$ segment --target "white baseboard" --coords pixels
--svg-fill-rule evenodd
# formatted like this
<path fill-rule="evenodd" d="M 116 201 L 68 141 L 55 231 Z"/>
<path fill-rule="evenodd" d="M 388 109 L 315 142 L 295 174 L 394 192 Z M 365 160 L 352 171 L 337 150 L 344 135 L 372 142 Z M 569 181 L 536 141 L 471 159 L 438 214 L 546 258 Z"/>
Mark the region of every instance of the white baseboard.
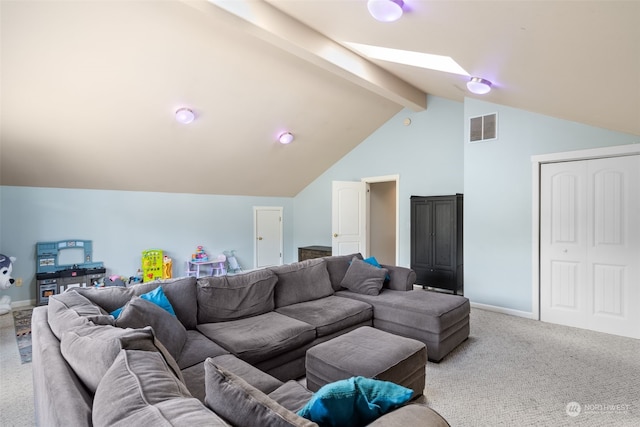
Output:
<path fill-rule="evenodd" d="M 535 318 L 533 313 L 496 306 L 478 303 L 470 302 L 471 307 L 500 313 L 524 318 L 538 320 Z"/>
<path fill-rule="evenodd" d="M 18 309 L 23 307 L 34 306 L 36 305 L 36 300 L 22 300 L 20 301 L 12 301 L 11 304 L 12 309 Z"/>

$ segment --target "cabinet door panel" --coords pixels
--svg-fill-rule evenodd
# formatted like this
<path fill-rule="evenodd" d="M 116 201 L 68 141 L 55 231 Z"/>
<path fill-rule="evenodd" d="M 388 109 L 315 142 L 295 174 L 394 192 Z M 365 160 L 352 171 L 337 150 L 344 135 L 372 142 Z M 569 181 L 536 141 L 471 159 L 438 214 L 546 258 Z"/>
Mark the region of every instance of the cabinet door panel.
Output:
<path fill-rule="evenodd" d="M 412 240 L 412 264 L 419 266 L 428 266 L 432 264 L 433 257 L 432 252 L 433 246 L 431 237 L 432 233 L 432 202 L 415 202 L 412 206 L 413 210 L 412 215 L 412 236 L 415 236 Z"/>
<path fill-rule="evenodd" d="M 454 267 L 455 254 L 454 250 L 455 246 L 454 222 L 455 216 L 455 207 L 452 201 L 448 200 L 434 202 L 434 223 L 433 227 L 434 233 L 434 249 L 433 266 L 440 268 L 450 268 Z"/>

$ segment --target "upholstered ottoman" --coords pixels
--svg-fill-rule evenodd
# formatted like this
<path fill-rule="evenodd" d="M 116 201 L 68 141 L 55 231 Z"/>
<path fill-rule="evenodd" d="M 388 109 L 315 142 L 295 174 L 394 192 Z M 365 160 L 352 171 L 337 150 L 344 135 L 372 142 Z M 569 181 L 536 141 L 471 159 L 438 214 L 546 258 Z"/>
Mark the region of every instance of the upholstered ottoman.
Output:
<path fill-rule="evenodd" d="M 315 392 L 322 386 L 328 383 L 354 376 L 360 376 L 392 382 L 414 390 L 414 397 L 422 395 L 425 385 L 425 367 L 427 360 L 427 354 L 425 344 L 416 340 L 398 336 L 366 326 L 354 330 L 308 349 L 306 356 L 306 384 L 308 389 Z"/>

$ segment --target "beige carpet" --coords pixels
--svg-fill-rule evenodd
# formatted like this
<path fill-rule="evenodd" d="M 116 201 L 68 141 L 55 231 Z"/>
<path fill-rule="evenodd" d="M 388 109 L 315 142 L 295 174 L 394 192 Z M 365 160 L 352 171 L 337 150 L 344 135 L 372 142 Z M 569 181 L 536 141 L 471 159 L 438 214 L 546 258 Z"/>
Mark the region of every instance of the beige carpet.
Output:
<path fill-rule="evenodd" d="M 472 308 L 470 338 L 450 354 L 439 364 L 429 363 L 427 367 L 427 386 L 425 392 L 427 403 L 439 412 L 454 426 L 640 426 L 640 341 L 616 336 L 535 321 Z M 571 415 L 566 414 L 568 404 Z"/>
<path fill-rule="evenodd" d="M 0 316 L 0 427 L 26 427 L 35 425 L 34 416 L 32 373 L 31 363 L 22 363 L 18 349 L 13 315 L 10 313 Z"/>

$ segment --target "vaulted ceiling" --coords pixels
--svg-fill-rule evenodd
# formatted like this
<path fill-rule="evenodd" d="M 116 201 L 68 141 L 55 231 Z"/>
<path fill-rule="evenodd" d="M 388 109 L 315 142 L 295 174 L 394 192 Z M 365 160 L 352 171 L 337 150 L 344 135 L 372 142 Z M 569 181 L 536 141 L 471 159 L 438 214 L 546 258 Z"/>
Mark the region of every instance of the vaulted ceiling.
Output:
<path fill-rule="evenodd" d="M 0 183 L 7 185 L 292 197 L 404 107 L 417 111 L 428 107 L 427 94 L 459 101 L 469 97 L 640 136 L 640 1 L 456 1 L 405 0 L 405 15 L 395 23 L 378 23 L 367 13 L 366 0 L 294 0 L 34 1 L 0 0 L 1 45 Z M 494 91 L 481 97 L 467 92 L 463 76 L 363 58 L 347 48 L 346 41 L 449 56 L 470 73 L 493 81 Z M 192 107 L 197 119 L 186 126 L 173 120 L 176 108 Z M 291 130 L 297 139 L 286 147 L 275 142 L 279 132 Z"/>

